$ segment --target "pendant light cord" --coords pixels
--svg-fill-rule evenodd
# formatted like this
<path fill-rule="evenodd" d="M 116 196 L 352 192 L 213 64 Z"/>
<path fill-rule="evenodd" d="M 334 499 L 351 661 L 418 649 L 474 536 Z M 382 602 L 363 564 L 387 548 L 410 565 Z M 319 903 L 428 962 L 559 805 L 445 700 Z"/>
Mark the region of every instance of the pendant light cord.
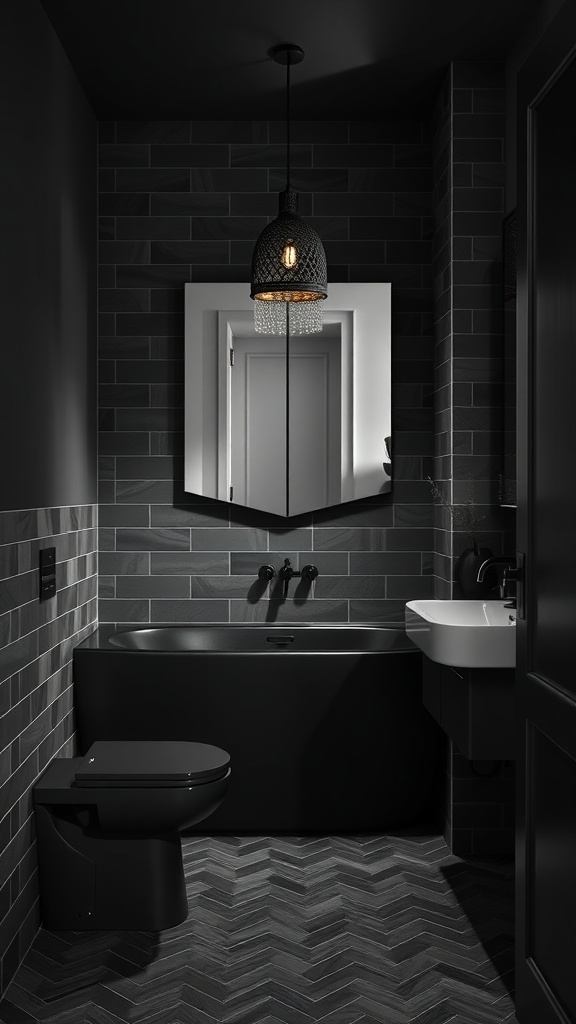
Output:
<path fill-rule="evenodd" d="M 290 57 L 288 57 L 287 66 L 286 64 L 287 72 L 286 117 L 286 189 L 290 189 L 290 68 L 291 64 Z"/>

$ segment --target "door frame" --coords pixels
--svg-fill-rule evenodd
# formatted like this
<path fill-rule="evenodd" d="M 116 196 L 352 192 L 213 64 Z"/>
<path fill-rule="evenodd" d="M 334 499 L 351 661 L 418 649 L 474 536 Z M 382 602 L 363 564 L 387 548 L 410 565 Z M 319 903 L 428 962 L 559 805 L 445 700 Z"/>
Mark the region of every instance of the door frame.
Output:
<path fill-rule="evenodd" d="M 524 583 L 525 619 L 518 614 L 517 625 L 517 787 L 516 810 L 516 991 L 517 1013 L 520 1024 L 567 1024 L 567 1017 L 530 955 L 530 908 L 529 893 L 533 868 L 531 818 L 533 791 L 531 709 L 538 707 L 545 727 L 547 696 L 543 687 L 528 677 L 531 667 L 531 623 L 533 619 L 537 581 L 534 577 L 530 554 L 532 532 L 534 527 L 531 465 L 534 445 L 534 425 L 532 413 L 534 405 L 535 317 L 534 231 L 535 217 L 535 173 L 534 164 L 535 110 L 576 55 L 576 4 L 570 0 L 563 6 L 532 52 L 518 75 L 517 116 L 518 241 L 517 298 L 517 469 L 518 476 L 517 521 L 517 550 L 526 554 L 526 576 Z M 572 757 L 576 746 L 575 739 L 572 743 Z M 565 709 L 574 715 L 575 707 Z"/>

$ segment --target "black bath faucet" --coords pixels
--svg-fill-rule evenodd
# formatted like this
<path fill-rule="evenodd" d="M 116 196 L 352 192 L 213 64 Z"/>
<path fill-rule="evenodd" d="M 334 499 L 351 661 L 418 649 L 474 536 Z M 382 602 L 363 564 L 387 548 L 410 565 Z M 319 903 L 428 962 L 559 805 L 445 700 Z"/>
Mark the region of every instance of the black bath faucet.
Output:
<path fill-rule="evenodd" d="M 282 580 L 287 581 L 294 577 L 299 577 L 307 580 L 312 583 L 319 575 L 317 567 L 311 564 L 308 564 L 303 567 L 301 571 L 295 571 L 292 566 L 290 558 L 284 558 L 284 565 L 279 571 L 278 575 Z"/>
<path fill-rule="evenodd" d="M 287 581 L 291 579 L 295 575 L 300 575 L 300 573 L 296 573 L 291 565 L 291 561 L 289 558 L 285 558 L 283 567 L 279 571 L 279 576 L 281 580 Z"/>
<path fill-rule="evenodd" d="M 319 573 L 317 567 L 311 564 L 305 565 L 301 571 L 297 571 L 292 567 L 290 558 L 284 558 L 284 564 L 278 572 L 278 577 L 284 582 L 286 586 L 292 577 L 298 577 L 306 580 L 311 583 L 318 577 Z M 261 565 L 258 571 L 258 579 L 267 583 L 276 577 L 276 571 L 271 565 Z"/>

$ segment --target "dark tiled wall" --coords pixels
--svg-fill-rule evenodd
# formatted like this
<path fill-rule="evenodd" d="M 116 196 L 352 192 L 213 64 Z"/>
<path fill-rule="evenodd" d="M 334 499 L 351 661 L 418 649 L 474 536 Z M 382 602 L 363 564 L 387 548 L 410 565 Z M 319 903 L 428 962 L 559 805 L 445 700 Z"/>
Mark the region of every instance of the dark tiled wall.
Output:
<path fill-rule="evenodd" d="M 39 0 L 0 3 L 0 36 L 2 40 L 1 95 L 11 99 L 0 108 L 2 151 L 0 202 L 1 244 L 0 253 L 2 368 L 0 374 L 0 436 L 2 440 L 0 507 L 2 511 L 97 502 L 96 441 L 96 193 L 97 121 Z"/>
<path fill-rule="evenodd" d="M 504 210 L 504 65 L 500 62 L 456 62 L 452 64 L 436 110 L 433 124 L 435 185 L 435 404 L 435 479 L 446 500 L 456 506 L 474 505 L 478 521 L 474 536 L 478 543 L 500 554 L 513 543 L 513 526 L 508 513 L 498 507 L 502 454 L 503 295 L 502 288 L 502 222 Z M 435 559 L 436 597 L 458 597 L 453 581 L 455 563 L 460 553 L 472 543 L 471 533 L 439 507 L 435 519 Z"/>
<path fill-rule="evenodd" d="M 451 850 L 457 856 L 489 857 L 493 856 L 513 858 L 515 837 L 515 767 L 513 761 L 468 761 L 449 740 L 446 751 L 445 776 L 445 800 L 444 835 Z"/>
<path fill-rule="evenodd" d="M 296 123 L 293 127 L 293 185 L 301 191 L 301 211 L 323 237 L 331 281 L 392 281 L 393 314 L 394 494 L 287 520 L 183 492 L 183 283 L 188 282 L 249 281 L 251 255 L 256 237 L 277 211 L 277 192 L 284 187 L 284 125 L 274 122 L 105 122 L 100 125 L 99 395 L 100 415 L 100 620 L 126 622 L 293 620 L 310 621 L 403 621 L 405 600 L 432 595 L 431 493 L 425 478 L 432 470 L 432 296 L 431 151 L 425 127 L 417 122 Z M 313 594 L 282 600 L 275 588 L 256 599 L 249 592 L 262 562 L 280 567 L 287 556 L 297 566 L 313 560 L 321 572 Z"/>
<path fill-rule="evenodd" d="M 69 756 L 73 753 L 72 686 L 72 650 L 96 625 L 97 506 L 88 505 L 0 513 L 0 779 L 0 920 L 1 992 L 5 989 L 40 925 L 37 866 L 31 789 L 54 755 Z M 52 546 L 56 546 L 56 597 L 39 602 L 39 549 Z"/>
<path fill-rule="evenodd" d="M 2 186 L 0 193 L 2 244 L 0 252 L 2 365 L 0 376 L 0 435 L 2 439 L 2 476 L 0 490 L 0 799 L 0 993 L 5 989 L 39 927 L 38 883 L 31 789 L 53 755 L 70 752 L 72 732 L 71 650 L 96 622 L 96 306 L 95 299 L 97 122 L 39 0 L 0 3 L 0 37 L 2 41 Z M 44 603 L 39 601 L 38 550 L 56 546 L 58 595 Z"/>
<path fill-rule="evenodd" d="M 434 471 L 433 476 L 436 488 L 446 502 L 452 502 L 452 465 L 450 455 L 452 448 L 452 369 L 452 181 L 452 106 L 451 73 L 449 73 L 437 99 L 432 118 L 434 196 L 434 262 L 433 266 L 434 324 Z M 451 517 L 439 501 L 434 508 L 434 557 L 435 597 L 443 599 L 451 597 Z"/>
<path fill-rule="evenodd" d="M 502 415 L 503 332 L 502 223 L 504 212 L 504 65 L 499 62 L 456 62 L 451 65 L 432 117 L 434 184 L 434 313 L 435 335 L 434 364 L 434 480 L 445 501 L 458 507 L 472 501 L 479 520 L 475 533 L 477 543 L 499 553 L 515 551 L 513 513 L 499 508 L 499 479 L 502 467 L 503 420 Z M 514 765 L 470 762 L 448 741 L 444 777 L 444 833 L 455 855 L 513 855 Z M 458 556 L 473 540 L 439 501 L 434 510 L 434 554 L 435 598 L 447 599 L 460 597 L 454 573 Z"/>

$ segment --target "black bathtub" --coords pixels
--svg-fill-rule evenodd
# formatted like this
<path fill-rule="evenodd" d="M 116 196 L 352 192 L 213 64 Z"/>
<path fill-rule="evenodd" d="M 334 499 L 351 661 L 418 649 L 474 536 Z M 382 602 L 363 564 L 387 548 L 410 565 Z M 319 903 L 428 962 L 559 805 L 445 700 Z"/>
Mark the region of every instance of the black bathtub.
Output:
<path fill-rule="evenodd" d="M 191 831 L 304 831 L 308 832 L 377 831 L 426 819 L 438 750 L 439 731 L 421 703 L 421 655 L 400 629 L 368 626 L 199 626 L 135 628 L 116 633 L 112 626 L 102 626 L 74 650 L 74 683 L 79 747 L 83 754 L 95 739 L 173 739 L 202 741 L 225 748 L 231 754 L 232 780 L 227 798 L 203 829 L 201 824 Z"/>

